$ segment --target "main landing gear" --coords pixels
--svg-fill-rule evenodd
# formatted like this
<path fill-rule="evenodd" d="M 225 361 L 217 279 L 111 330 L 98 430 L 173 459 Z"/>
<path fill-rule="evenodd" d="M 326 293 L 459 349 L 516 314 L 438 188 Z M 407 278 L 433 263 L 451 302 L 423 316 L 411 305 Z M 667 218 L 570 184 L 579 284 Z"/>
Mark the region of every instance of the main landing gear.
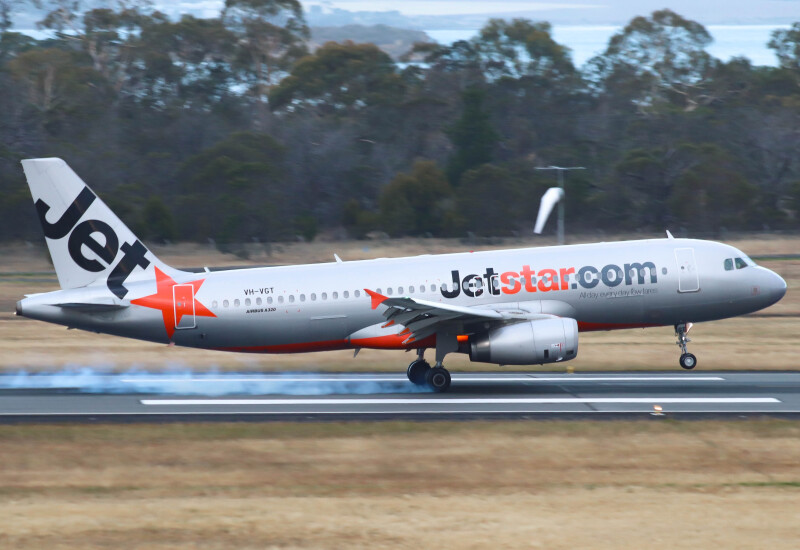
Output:
<path fill-rule="evenodd" d="M 451 383 L 451 377 L 449 372 L 439 363 L 432 368 L 423 356 L 425 350 L 418 350 L 418 358 L 409 365 L 407 371 L 408 379 L 413 383 L 420 386 L 426 385 L 437 392 L 443 392 L 447 390 Z"/>
<path fill-rule="evenodd" d="M 697 364 L 697 360 L 694 354 L 688 353 L 687 344 L 692 341 L 686 336 L 693 325 L 690 323 L 681 323 L 676 325 L 675 326 L 675 332 L 678 339 L 677 344 L 681 349 L 682 353 L 679 360 L 680 366 L 686 370 L 690 370 L 695 368 Z"/>

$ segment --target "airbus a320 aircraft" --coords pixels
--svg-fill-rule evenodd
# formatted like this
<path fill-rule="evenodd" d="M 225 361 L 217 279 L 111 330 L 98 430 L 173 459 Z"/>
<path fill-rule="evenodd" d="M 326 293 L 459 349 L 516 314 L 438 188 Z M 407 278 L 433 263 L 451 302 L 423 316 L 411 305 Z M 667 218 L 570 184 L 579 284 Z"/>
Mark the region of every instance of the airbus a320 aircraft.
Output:
<path fill-rule="evenodd" d="M 721 319 L 759 310 L 779 301 L 786 294 L 786 282 L 774 272 L 758 266 L 737 248 L 710 241 L 668 238 L 660 239 L 385 259 L 292 266 L 195 273 L 176 270 L 159 261 L 62 160 L 51 158 L 22 161 L 61 290 L 27 296 L 16 304 L 17 315 L 101 333 L 212 350 L 265 353 L 286 353 L 365 348 L 417 351 L 417 358 L 406 369 L 411 382 L 442 392 L 450 386 L 450 375 L 442 364 L 448 353 L 466 353 L 472 361 L 504 365 L 538 365 L 571 360 L 577 356 L 579 332 L 674 325 L 683 369 L 693 369 L 698 361 L 686 348 L 690 323 Z M 435 350 L 434 368 L 423 357 L 427 349 Z"/>

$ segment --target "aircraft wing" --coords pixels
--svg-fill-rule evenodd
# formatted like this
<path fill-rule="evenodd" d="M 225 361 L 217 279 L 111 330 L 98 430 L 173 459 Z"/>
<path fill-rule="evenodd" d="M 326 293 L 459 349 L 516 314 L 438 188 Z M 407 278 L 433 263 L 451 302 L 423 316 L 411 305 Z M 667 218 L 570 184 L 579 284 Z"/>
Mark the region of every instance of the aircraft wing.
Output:
<path fill-rule="evenodd" d="M 387 321 L 383 328 L 396 324 L 404 326 L 405 330 L 399 334 L 408 336 L 404 344 L 423 339 L 443 329 L 454 327 L 460 329 L 466 325 L 478 323 L 487 323 L 500 324 L 527 319 L 550 318 L 554 315 L 544 314 L 534 314 L 518 311 L 506 311 L 487 308 L 463 307 L 407 297 L 388 297 L 365 288 L 365 290 L 372 300 L 372 310 L 384 305 L 383 314 Z"/>

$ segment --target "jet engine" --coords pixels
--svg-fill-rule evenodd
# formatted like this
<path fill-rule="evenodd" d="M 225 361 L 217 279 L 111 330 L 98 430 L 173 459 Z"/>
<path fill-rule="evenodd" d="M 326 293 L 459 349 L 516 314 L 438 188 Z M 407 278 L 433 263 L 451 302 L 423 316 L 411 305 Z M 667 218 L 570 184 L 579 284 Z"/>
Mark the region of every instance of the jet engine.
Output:
<path fill-rule="evenodd" d="M 578 326 L 575 319 L 567 318 L 552 318 L 521 322 L 496 328 L 484 334 L 471 338 L 469 354 L 471 361 L 507 365 L 525 365 L 551 363 L 573 359 L 577 356 L 578 346 Z"/>

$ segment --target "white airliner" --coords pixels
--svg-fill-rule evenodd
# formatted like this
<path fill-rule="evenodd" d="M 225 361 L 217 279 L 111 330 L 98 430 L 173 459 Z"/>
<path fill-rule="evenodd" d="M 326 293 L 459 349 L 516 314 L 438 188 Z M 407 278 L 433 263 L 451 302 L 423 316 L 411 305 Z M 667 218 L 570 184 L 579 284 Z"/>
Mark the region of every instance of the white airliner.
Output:
<path fill-rule="evenodd" d="M 368 348 L 417 351 L 417 359 L 406 369 L 410 381 L 443 392 L 450 386 L 450 375 L 443 365 L 447 353 L 467 353 L 472 361 L 504 365 L 537 365 L 572 360 L 578 355 L 578 332 L 673 325 L 677 334 L 682 368 L 693 369 L 697 359 L 685 349 L 691 323 L 733 317 L 758 310 L 780 301 L 787 285 L 778 274 L 757 265 L 737 248 L 714 242 L 669 237 L 661 239 L 344 262 L 322 264 L 192 273 L 171 268 L 156 258 L 63 161 L 52 157 L 22 162 L 61 288 L 52 292 L 29 295 L 16 304 L 17 315 L 97 332 L 183 346 L 239 352 L 285 353 Z M 433 369 L 424 359 L 425 349 L 436 350 Z"/>

